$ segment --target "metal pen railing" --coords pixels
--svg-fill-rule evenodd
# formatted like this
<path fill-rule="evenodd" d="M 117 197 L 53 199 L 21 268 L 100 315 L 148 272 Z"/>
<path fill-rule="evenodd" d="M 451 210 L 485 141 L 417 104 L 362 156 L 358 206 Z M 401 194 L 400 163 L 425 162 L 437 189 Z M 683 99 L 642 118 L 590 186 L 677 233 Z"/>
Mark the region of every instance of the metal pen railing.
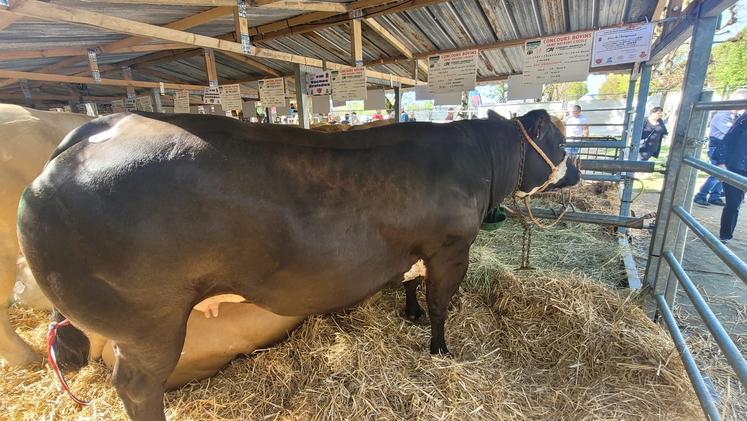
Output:
<path fill-rule="evenodd" d="M 652 242 L 646 274 L 646 279 L 653 288 L 657 307 L 655 319 L 662 318 L 675 343 L 705 414 L 710 420 L 720 420 L 720 415 L 714 402 L 714 391 L 709 390 L 676 322 L 672 313 L 677 286 L 682 286 L 694 308 L 743 386 L 747 387 L 747 362 L 701 294 L 682 265 L 687 234 L 689 229 L 741 280 L 747 284 L 747 264 L 712 233 L 689 211 L 692 202 L 697 170 L 702 171 L 747 192 L 747 178 L 723 168 L 718 167 L 698 159 L 702 145 L 698 140 L 703 137 L 707 115 L 709 111 L 747 108 L 747 101 L 707 101 L 711 93 L 703 93 L 699 101 L 692 102 L 688 110 L 683 110 L 683 125 L 674 141 L 668 165 L 669 172 L 665 181 L 659 208 L 660 217 Z"/>

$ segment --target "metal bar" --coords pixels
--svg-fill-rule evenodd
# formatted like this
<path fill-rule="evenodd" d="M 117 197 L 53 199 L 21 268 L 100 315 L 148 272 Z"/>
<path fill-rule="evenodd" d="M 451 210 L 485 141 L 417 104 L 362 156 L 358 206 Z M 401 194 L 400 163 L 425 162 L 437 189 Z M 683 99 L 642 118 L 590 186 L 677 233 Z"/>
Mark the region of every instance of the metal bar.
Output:
<path fill-rule="evenodd" d="M 626 271 L 626 276 L 628 280 L 628 286 L 630 289 L 637 290 L 641 289 L 642 285 L 632 253 L 627 237 L 628 236 L 620 237 L 618 241 L 622 248 L 624 266 Z"/>
<path fill-rule="evenodd" d="M 619 175 L 597 174 L 583 174 L 582 179 L 586 181 L 600 181 L 613 182 L 617 182 L 622 181 L 623 177 Z"/>
<path fill-rule="evenodd" d="M 651 64 L 647 63 L 641 66 L 641 73 L 639 78 L 640 82 L 637 100 L 636 111 L 633 126 L 630 137 L 631 141 L 631 147 L 629 157 L 631 159 L 637 159 L 639 148 L 639 141 L 641 138 L 645 120 L 647 100 L 648 98 L 652 69 Z"/>
<path fill-rule="evenodd" d="M 692 303 L 700 315 L 702 320 L 713 336 L 727 360 L 738 376 L 743 385 L 747 386 L 747 363 L 741 353 L 708 305 L 672 252 L 666 250 L 664 257 L 676 277 L 684 288 Z"/>
<path fill-rule="evenodd" d="M 623 226 L 633 228 L 642 229 L 645 221 L 645 217 L 622 217 L 615 215 L 609 215 L 587 212 L 578 212 L 568 211 L 563 215 L 562 220 L 565 221 L 611 226 Z M 552 209 L 538 208 L 531 207 L 533 217 L 544 219 L 557 219 L 560 213 Z M 523 214 L 528 215 L 526 208 L 519 208 Z"/>
<path fill-rule="evenodd" d="M 633 102 L 635 95 L 636 79 L 633 78 L 634 74 L 632 72 L 629 80 L 628 89 L 626 97 L 626 102 L 624 122 L 623 121 L 624 126 L 623 131 L 621 137 L 622 142 L 627 142 L 630 129 L 630 122 L 631 114 L 634 112 L 633 107 Z M 630 1 L 626 2 L 626 7 L 629 7 Z"/>
<path fill-rule="evenodd" d="M 567 135 L 566 140 L 585 140 L 606 141 L 615 141 L 619 140 L 619 138 L 614 136 L 568 136 Z"/>
<path fill-rule="evenodd" d="M 683 158 L 692 146 L 687 138 L 688 126 L 693 105 L 699 101 L 705 81 L 714 36 L 718 21 L 718 17 L 700 17 L 695 24 L 683 82 L 682 98 L 677 117 L 677 122 L 672 135 L 672 144 L 667 162 L 667 170 L 658 205 L 656 229 L 653 234 L 646 266 L 645 280 L 654 290 L 655 294 L 663 293 L 666 288 L 667 274 L 661 272 L 666 265 L 661 265 L 661 255 L 665 249 L 672 249 L 674 238 L 669 238 L 676 230 L 675 226 L 670 227 L 672 207 L 677 203 L 682 203 L 683 189 L 677 189 L 679 172 Z"/>
<path fill-rule="evenodd" d="M 747 100 L 730 100 L 726 101 L 703 101 L 699 102 L 694 105 L 694 110 L 709 111 L 726 110 L 730 110 L 747 109 Z"/>
<path fill-rule="evenodd" d="M 698 368 L 686 344 L 681 332 L 663 295 L 656 295 L 657 306 L 663 317 L 665 324 L 671 335 L 682 360 L 695 392 L 700 402 L 707 419 L 714 421 L 720 420 L 720 415 L 713 402 L 713 400 Z"/>
<path fill-rule="evenodd" d="M 618 149 L 623 148 L 626 146 L 624 142 L 620 141 L 581 141 L 577 142 L 568 142 L 562 146 L 565 148 L 614 148 Z"/>
<path fill-rule="evenodd" d="M 583 124 L 565 124 L 566 127 L 579 126 L 599 127 L 616 126 L 622 126 L 625 124 L 623 123 L 585 123 Z"/>
<path fill-rule="evenodd" d="M 678 205 L 674 207 L 673 212 L 709 247 L 740 279 L 747 284 L 747 264 L 743 261 L 726 246 L 720 242 L 718 238 L 713 234 L 682 207 Z"/>
<path fill-rule="evenodd" d="M 683 160 L 683 162 L 689 165 L 717 178 L 722 181 L 727 183 L 744 191 L 747 191 L 747 177 L 742 176 L 726 169 L 721 168 L 691 156 L 686 156 Z"/>
<path fill-rule="evenodd" d="M 655 168 L 655 162 L 643 161 L 622 160 L 600 159 L 581 159 L 580 162 L 581 169 L 593 171 L 603 171 L 618 172 L 622 171 L 633 172 L 653 172 Z"/>
<path fill-rule="evenodd" d="M 627 109 L 624 107 L 611 107 L 609 108 L 599 108 L 589 109 L 585 108 L 583 109 L 583 113 L 592 112 L 615 111 L 623 111 Z"/>
<path fill-rule="evenodd" d="M 701 153 L 702 143 L 695 140 L 704 138 L 708 112 L 702 111 L 693 111 L 690 118 L 687 135 L 688 139 L 692 139 L 692 146 L 689 146 L 693 154 L 699 156 Z M 682 185 L 685 189 L 684 197 L 680 203 L 687 212 L 691 212 L 697 181 L 697 170 L 688 166 L 681 166 L 678 178 L 678 185 Z M 683 259 L 688 233 L 688 227 L 684 224 L 680 222 L 677 229 L 674 244 L 672 251 L 679 260 Z M 665 296 L 668 303 L 673 303 L 678 285 L 677 281 L 673 274 L 669 271 Z M 705 91 L 701 93 L 700 100 L 711 100 L 713 93 L 712 91 Z"/>

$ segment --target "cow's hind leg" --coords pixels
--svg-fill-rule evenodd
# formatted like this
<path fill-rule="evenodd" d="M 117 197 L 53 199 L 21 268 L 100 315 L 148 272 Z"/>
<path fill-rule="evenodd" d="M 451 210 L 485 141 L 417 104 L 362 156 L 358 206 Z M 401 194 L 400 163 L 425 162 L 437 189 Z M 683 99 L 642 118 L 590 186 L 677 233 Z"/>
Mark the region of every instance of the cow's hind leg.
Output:
<path fill-rule="evenodd" d="M 417 278 L 403 282 L 403 286 L 406 294 L 406 301 L 404 314 L 407 319 L 413 322 L 417 321 L 424 313 L 418 302 L 417 293 L 417 289 L 422 282 L 424 278 L 420 276 Z"/>
<path fill-rule="evenodd" d="M 144 333 L 131 342 L 115 342 L 115 354 L 116 358 L 112 380 L 130 418 L 134 421 L 160 421 L 165 420 L 163 401 L 165 389 L 165 382 L 176 366 L 183 347 L 186 328 L 186 315 L 183 320 L 157 321 L 158 328 Z"/>
<path fill-rule="evenodd" d="M 431 332 L 430 353 L 435 354 L 448 354 L 444 333 L 444 326 L 447 316 L 449 302 L 461 283 L 467 271 L 469 259 L 469 243 L 462 241 L 455 241 L 438 251 L 426 264 L 428 276 L 428 283 L 426 291 L 428 310 L 431 326 Z"/>
<path fill-rule="evenodd" d="M 15 280 L 16 258 L 18 251 L 17 242 L 13 234 L 14 247 L 7 246 L 3 242 L 11 240 L 0 239 L 0 274 L 0 359 L 5 359 L 12 366 L 19 366 L 34 363 L 40 363 L 43 359 L 33 351 L 31 347 L 20 338 L 10 323 L 8 311 L 14 286 Z"/>

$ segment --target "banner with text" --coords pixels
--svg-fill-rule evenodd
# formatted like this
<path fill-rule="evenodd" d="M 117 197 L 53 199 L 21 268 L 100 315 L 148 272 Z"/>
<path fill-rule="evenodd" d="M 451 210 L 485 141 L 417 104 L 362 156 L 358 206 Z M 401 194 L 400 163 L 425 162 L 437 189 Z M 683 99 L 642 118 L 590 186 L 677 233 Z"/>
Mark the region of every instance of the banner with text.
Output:
<path fill-rule="evenodd" d="M 593 31 L 560 35 L 527 41 L 525 45 L 525 51 L 523 71 L 525 83 L 536 84 L 581 81 L 585 81 L 589 73 L 589 67 L 593 41 Z"/>
<path fill-rule="evenodd" d="M 367 83 L 365 67 L 352 67 L 348 68 L 344 68 L 338 71 L 332 82 L 332 97 L 333 101 L 359 100 L 365 100 L 367 96 L 366 82 Z"/>
<path fill-rule="evenodd" d="M 285 89 L 284 78 L 278 78 L 266 79 L 258 81 L 260 98 L 260 101 L 263 107 L 268 107 L 285 106 Z"/>
<path fill-rule="evenodd" d="M 321 71 L 323 72 L 311 73 L 306 73 L 306 87 L 307 95 L 315 96 L 316 95 L 330 95 L 331 93 L 332 76 L 331 71 Z"/>
<path fill-rule="evenodd" d="M 448 93 L 468 91 L 474 89 L 476 82 L 476 70 L 478 50 L 469 50 L 430 56 L 428 58 L 428 91 L 431 93 Z"/>
<path fill-rule="evenodd" d="M 626 63 L 646 61 L 650 58 L 651 43 L 653 32 L 653 24 L 643 22 L 617 27 L 599 30 L 594 33 L 594 41 L 592 57 L 592 67 L 606 66 Z"/>
<path fill-rule="evenodd" d="M 112 100 L 111 104 L 112 106 L 112 111 L 113 113 L 117 113 L 124 112 L 125 110 L 125 101 L 123 100 Z"/>

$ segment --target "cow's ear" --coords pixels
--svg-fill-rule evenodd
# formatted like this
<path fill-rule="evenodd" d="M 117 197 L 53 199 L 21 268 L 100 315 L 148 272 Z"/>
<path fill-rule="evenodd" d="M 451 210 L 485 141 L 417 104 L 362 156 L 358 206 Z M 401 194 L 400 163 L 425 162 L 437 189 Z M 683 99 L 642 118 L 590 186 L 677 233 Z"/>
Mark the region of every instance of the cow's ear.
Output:
<path fill-rule="evenodd" d="M 488 119 L 491 120 L 501 120 L 505 119 L 493 110 L 491 109 L 489 110 L 488 111 Z"/>

